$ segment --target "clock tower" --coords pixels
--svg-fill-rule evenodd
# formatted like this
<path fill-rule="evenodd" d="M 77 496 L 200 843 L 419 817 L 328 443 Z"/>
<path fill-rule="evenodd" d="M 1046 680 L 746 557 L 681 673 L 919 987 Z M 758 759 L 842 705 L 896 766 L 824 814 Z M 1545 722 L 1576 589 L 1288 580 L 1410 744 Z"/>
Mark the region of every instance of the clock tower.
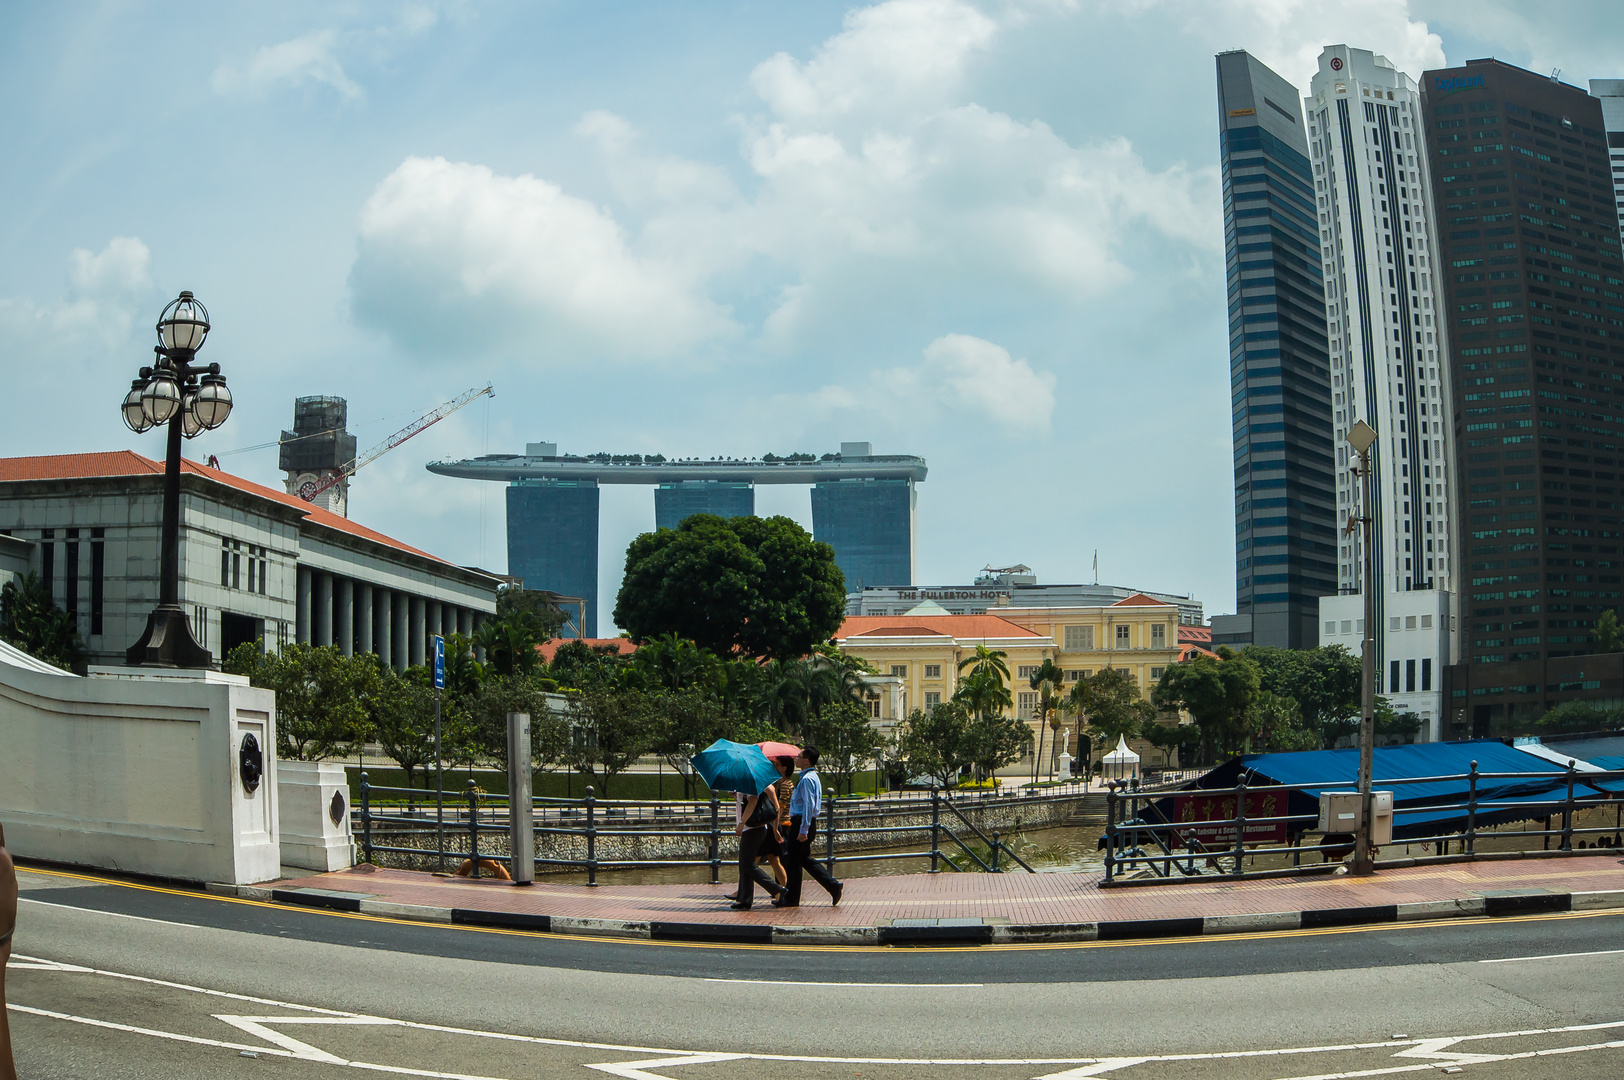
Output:
<path fill-rule="evenodd" d="M 356 438 L 345 430 L 347 422 L 347 404 L 344 398 L 324 396 L 296 398 L 293 431 L 281 431 L 279 467 L 286 473 L 286 492 L 337 514 L 347 516 L 347 479 L 344 468 L 355 460 L 357 445 Z M 336 475 L 339 479 L 316 495 L 317 489 Z"/>

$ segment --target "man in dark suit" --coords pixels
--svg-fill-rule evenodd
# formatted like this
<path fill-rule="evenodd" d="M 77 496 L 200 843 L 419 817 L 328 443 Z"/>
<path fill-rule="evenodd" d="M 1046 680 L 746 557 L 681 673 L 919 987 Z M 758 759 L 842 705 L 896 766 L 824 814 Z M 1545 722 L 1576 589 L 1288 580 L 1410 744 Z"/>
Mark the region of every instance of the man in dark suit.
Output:
<path fill-rule="evenodd" d="M 772 901 L 775 907 L 798 907 L 804 872 L 809 873 L 832 897 L 832 907 L 840 902 L 844 886 L 811 856 L 817 830 L 817 818 L 822 805 L 821 779 L 815 770 L 820 754 L 816 747 L 806 746 L 794 762 L 801 771 L 790 800 L 790 827 L 786 836 L 787 853 L 784 859 L 788 880 L 782 894 Z"/>

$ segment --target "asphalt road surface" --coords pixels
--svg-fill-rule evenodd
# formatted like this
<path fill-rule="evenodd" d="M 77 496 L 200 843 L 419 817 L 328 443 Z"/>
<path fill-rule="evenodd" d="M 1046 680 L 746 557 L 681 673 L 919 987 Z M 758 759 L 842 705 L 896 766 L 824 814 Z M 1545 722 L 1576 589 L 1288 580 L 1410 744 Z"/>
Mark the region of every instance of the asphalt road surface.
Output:
<path fill-rule="evenodd" d="M 1108 1076 L 1129 1080 L 1340 1077 L 1454 1072 L 1483 1078 L 1624 1077 L 1624 916 L 1573 914 L 1165 941 L 952 949 L 746 948 L 573 938 L 410 923 L 261 904 L 59 873 L 26 871 L 8 994 L 23 1078 L 336 1078 L 355 1074 L 492 1078 L 609 1076 L 695 1080 L 752 1074 L 788 1078 L 1044 1078 Z"/>

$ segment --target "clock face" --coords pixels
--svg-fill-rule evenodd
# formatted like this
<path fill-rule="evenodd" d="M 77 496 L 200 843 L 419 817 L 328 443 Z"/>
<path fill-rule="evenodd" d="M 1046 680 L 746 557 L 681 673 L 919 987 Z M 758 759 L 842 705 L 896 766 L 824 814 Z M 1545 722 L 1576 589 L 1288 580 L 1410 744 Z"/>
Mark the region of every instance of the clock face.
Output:
<path fill-rule="evenodd" d="M 316 497 L 318 485 L 316 481 L 312 479 L 306 479 L 299 484 L 297 491 L 299 497 L 305 501 L 311 501 Z"/>

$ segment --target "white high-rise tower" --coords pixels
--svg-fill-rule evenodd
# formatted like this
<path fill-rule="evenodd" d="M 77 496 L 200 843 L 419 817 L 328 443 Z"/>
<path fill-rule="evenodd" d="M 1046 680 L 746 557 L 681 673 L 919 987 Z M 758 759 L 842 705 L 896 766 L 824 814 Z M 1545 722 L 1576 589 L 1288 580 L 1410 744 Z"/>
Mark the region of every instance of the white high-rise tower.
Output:
<path fill-rule="evenodd" d="M 1398 711 L 1412 711 L 1424 721 L 1418 739 L 1437 739 L 1442 732 L 1441 667 L 1453 661 L 1453 606 L 1457 519 L 1452 471 L 1448 350 L 1433 242 L 1438 224 L 1424 149 L 1418 86 L 1384 57 L 1342 45 L 1326 47 L 1304 103 L 1316 187 L 1328 324 L 1338 512 L 1344 522 L 1363 502 L 1345 435 L 1354 422 L 1362 419 L 1380 434 L 1372 449 L 1373 489 L 1378 668 L 1382 692 Z M 1321 643 L 1345 643 L 1357 656 L 1363 628 L 1362 559 L 1357 529 L 1337 537 L 1339 596 L 1321 598 Z"/>

